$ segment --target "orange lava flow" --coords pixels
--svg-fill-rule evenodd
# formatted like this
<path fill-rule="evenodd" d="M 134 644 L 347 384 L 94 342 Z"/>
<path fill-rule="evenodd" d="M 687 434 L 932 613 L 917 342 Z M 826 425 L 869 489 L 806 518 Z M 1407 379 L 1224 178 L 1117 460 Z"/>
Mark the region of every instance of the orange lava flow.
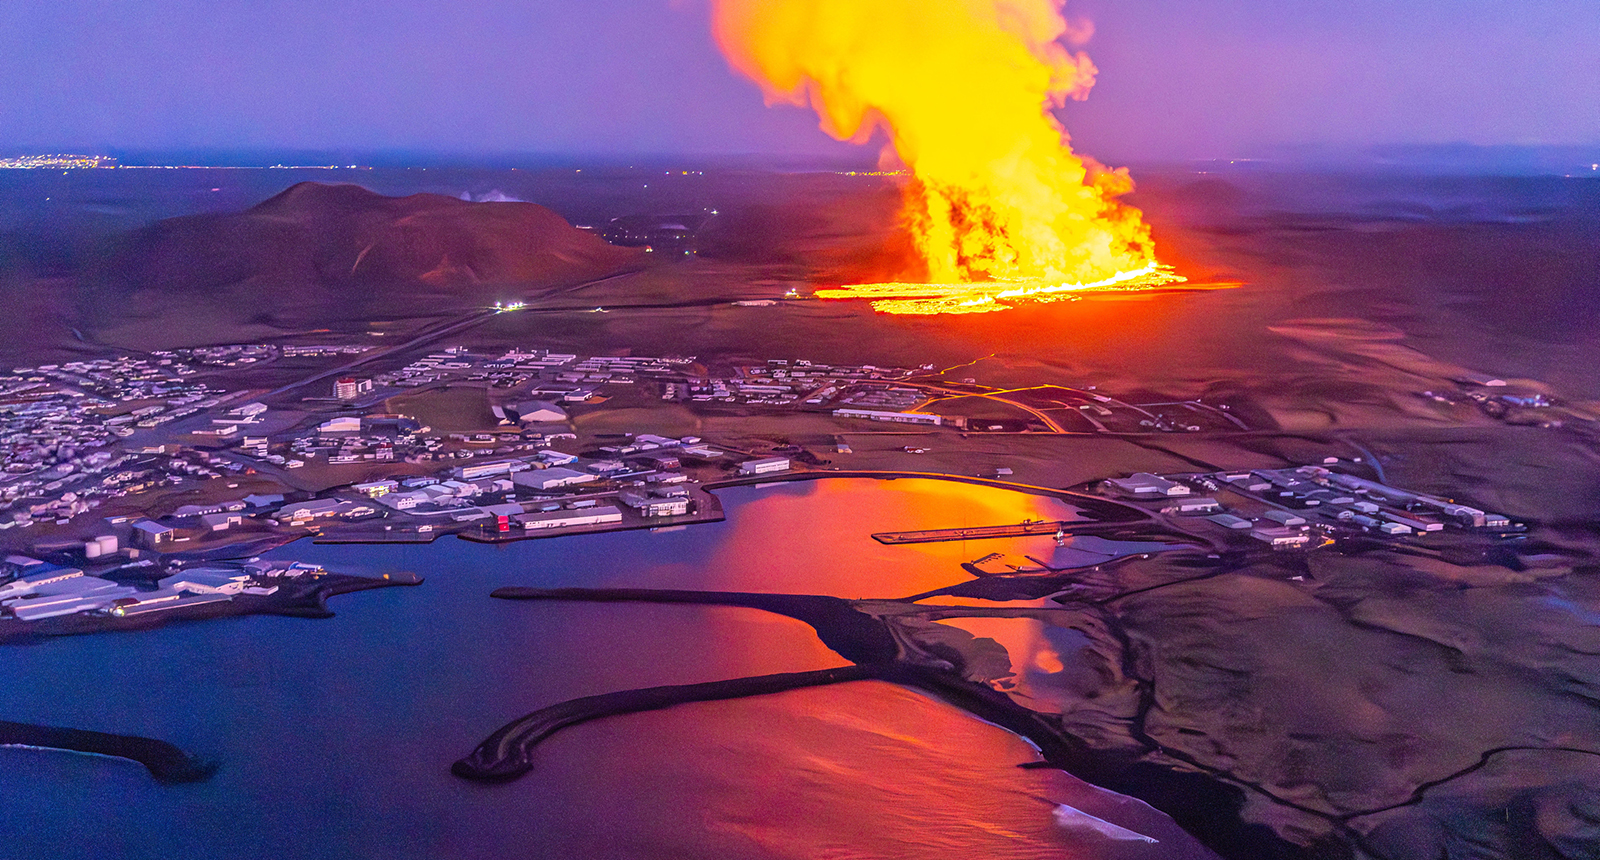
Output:
<path fill-rule="evenodd" d="M 1027 280 L 946 284 L 900 283 L 863 284 L 817 290 L 815 294 L 824 299 L 872 299 L 874 309 L 884 313 L 921 315 L 982 313 L 1003 310 L 1022 302 L 1044 302 L 1070 299 L 1083 293 L 1145 290 L 1188 280 L 1153 262 L 1142 269 L 1118 272 L 1108 278 L 1092 282 L 1062 282 L 1042 280 Z"/>
<path fill-rule="evenodd" d="M 714 33 L 733 67 L 762 85 L 769 103 L 809 105 L 819 113 L 823 130 L 838 139 L 865 142 L 881 127 L 913 178 L 905 185 L 902 213 L 930 282 L 858 285 L 818 291 L 824 298 L 869 298 L 880 311 L 900 313 L 967 313 L 1003 309 L 1017 303 L 1104 289 L 1133 289 L 1183 280 L 1157 263 L 1149 230 L 1138 211 L 1118 199 L 1134 187 L 1129 175 L 1076 154 L 1051 109 L 1087 96 L 1098 72 L 1085 53 L 1067 48 L 1088 38 L 1088 25 L 1070 26 L 1054 0 L 712 0 Z"/>

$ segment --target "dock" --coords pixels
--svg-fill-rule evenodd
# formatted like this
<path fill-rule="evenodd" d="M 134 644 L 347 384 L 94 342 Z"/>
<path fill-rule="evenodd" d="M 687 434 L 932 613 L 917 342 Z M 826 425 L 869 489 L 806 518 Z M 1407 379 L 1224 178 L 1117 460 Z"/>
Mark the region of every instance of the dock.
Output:
<path fill-rule="evenodd" d="M 1097 531 L 1125 524 L 1077 521 L 1037 521 L 1017 524 L 940 529 L 933 530 L 878 533 L 871 536 L 884 545 L 896 545 L 1038 536 L 1070 535 Z"/>
<path fill-rule="evenodd" d="M 352 531 L 343 533 L 327 533 L 316 535 L 312 540 L 312 544 L 323 545 L 401 544 L 428 544 L 433 542 L 436 538 L 450 532 L 426 533 L 403 532 Z"/>

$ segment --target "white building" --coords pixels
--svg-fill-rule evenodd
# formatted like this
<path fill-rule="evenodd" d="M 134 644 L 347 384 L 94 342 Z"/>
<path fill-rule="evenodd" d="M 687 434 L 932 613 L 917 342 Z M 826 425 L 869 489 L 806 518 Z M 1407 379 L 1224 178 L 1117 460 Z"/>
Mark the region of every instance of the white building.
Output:
<path fill-rule="evenodd" d="M 249 583 L 249 575 L 240 570 L 197 568 L 188 570 L 162 580 L 159 584 L 164 588 L 201 594 L 226 594 L 233 595 L 241 593 Z"/>
<path fill-rule="evenodd" d="M 232 527 L 242 525 L 243 516 L 235 511 L 200 515 L 200 520 L 203 527 L 210 531 L 214 532 L 227 530 Z"/>
<path fill-rule="evenodd" d="M 135 589 L 117 584 L 111 581 L 84 575 L 81 570 L 68 568 L 49 571 L 9 583 L 0 589 L 0 604 L 9 609 L 19 620 L 28 621 L 109 608 L 116 600 L 135 594 Z"/>
<path fill-rule="evenodd" d="M 458 479 L 465 481 L 472 481 L 498 475 L 509 475 L 531 468 L 529 464 L 520 460 L 503 460 L 455 468 L 451 474 Z"/>
<path fill-rule="evenodd" d="M 434 497 L 424 491 L 419 490 L 415 491 L 388 493 L 378 498 L 379 503 L 400 511 L 411 510 L 421 504 L 433 501 Z"/>
<path fill-rule="evenodd" d="M 1252 529 L 1251 536 L 1276 548 L 1301 547 L 1310 543 L 1311 536 L 1307 533 L 1282 527 L 1262 528 Z"/>
<path fill-rule="evenodd" d="M 786 457 L 770 457 L 747 461 L 740 464 L 738 469 L 739 474 L 748 476 L 753 475 L 769 474 L 786 471 L 791 468 L 791 460 Z"/>
<path fill-rule="evenodd" d="M 133 524 L 133 537 L 136 542 L 151 548 L 159 548 L 174 542 L 177 536 L 175 530 L 168 526 L 148 520 L 141 520 Z"/>
<path fill-rule="evenodd" d="M 1222 513 L 1207 517 L 1208 520 L 1221 526 L 1233 530 L 1251 529 L 1252 524 L 1250 521 L 1230 514 Z"/>
<path fill-rule="evenodd" d="M 75 568 L 58 568 L 23 577 L 0 586 L 0 601 L 11 599 L 35 592 L 44 587 L 83 577 L 83 572 Z"/>
<path fill-rule="evenodd" d="M 602 475 L 617 472 L 625 472 L 630 469 L 625 463 L 615 460 L 594 460 L 581 465 L 582 467 L 594 473 Z"/>
<path fill-rule="evenodd" d="M 372 392 L 374 383 L 369 379 L 360 379 L 345 377 L 337 380 L 334 387 L 334 395 L 341 400 L 355 400 L 362 394 Z"/>
<path fill-rule="evenodd" d="M 369 497 L 376 499 L 388 493 L 393 492 L 399 489 L 399 482 L 392 480 L 382 480 L 353 485 L 352 489 Z"/>
<path fill-rule="evenodd" d="M 367 505 L 336 499 L 318 499 L 284 506 L 275 514 L 275 518 L 283 522 L 294 524 L 307 522 L 311 520 L 338 516 L 357 517 L 376 513 L 375 509 Z"/>
<path fill-rule="evenodd" d="M 536 423 L 559 422 L 567 420 L 568 415 L 561 407 L 547 401 L 531 400 L 504 407 L 503 411 L 510 420 L 520 423 Z"/>
<path fill-rule="evenodd" d="M 1223 512 L 1223 506 L 1215 498 L 1189 498 L 1181 501 L 1163 511 L 1182 514 L 1218 513 Z"/>
<path fill-rule="evenodd" d="M 1136 473 L 1127 478 L 1111 479 L 1105 482 L 1113 488 L 1128 495 L 1141 496 L 1153 495 L 1170 496 L 1190 495 L 1191 491 L 1189 487 L 1148 473 Z"/>
<path fill-rule="evenodd" d="M 577 462 L 578 456 L 551 449 L 544 449 L 537 452 L 536 456 L 539 461 L 549 466 L 562 466 Z"/>
<path fill-rule="evenodd" d="M 943 425 L 941 416 L 928 414 L 872 410 L 851 408 L 842 408 L 834 411 L 835 417 L 852 418 L 895 423 L 937 426 Z"/>
<path fill-rule="evenodd" d="M 518 473 L 512 478 L 515 484 L 540 490 L 549 490 L 598 481 L 597 475 L 559 467 Z"/>
<path fill-rule="evenodd" d="M 528 531 L 546 529 L 565 528 L 622 523 L 623 519 L 622 512 L 613 506 L 597 507 L 583 509 L 524 514 L 516 518 Z"/>
<path fill-rule="evenodd" d="M 342 416 L 323 423 L 318 428 L 319 433 L 327 434 L 332 433 L 361 432 L 361 418 L 354 416 Z"/>
<path fill-rule="evenodd" d="M 661 497 L 656 495 L 625 490 L 619 493 L 619 500 L 646 517 L 680 516 L 689 513 L 689 499 L 682 496 Z"/>

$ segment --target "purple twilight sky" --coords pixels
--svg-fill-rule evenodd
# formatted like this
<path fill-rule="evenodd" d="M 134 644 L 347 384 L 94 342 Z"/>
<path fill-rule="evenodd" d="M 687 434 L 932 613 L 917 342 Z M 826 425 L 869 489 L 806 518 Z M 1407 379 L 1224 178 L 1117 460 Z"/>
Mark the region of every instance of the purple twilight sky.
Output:
<path fill-rule="evenodd" d="M 802 110 L 766 110 L 754 86 L 730 74 L 709 38 L 703 0 L 9 0 L 0 23 L 0 151 L 50 149 L 328 149 L 581 154 L 662 153 L 827 153 L 838 149 Z M 1583 0 L 1074 0 L 1068 12 L 1094 20 L 1098 33 L 1088 47 L 1102 73 L 1090 101 L 1063 114 L 1083 149 L 1110 159 L 1231 157 L 1285 144 L 1352 146 L 1399 143 L 1600 144 L 1600 1 Z"/>

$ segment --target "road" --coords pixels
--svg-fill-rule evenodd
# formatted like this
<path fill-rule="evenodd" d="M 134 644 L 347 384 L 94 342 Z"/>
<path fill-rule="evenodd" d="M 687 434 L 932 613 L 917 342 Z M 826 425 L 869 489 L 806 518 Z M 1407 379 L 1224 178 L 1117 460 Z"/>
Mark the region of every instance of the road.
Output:
<path fill-rule="evenodd" d="M 309 377 L 287 384 L 267 393 L 264 397 L 275 397 L 329 378 L 347 374 L 356 368 L 398 352 L 408 350 L 458 331 L 477 325 L 503 312 L 493 308 L 473 311 L 435 328 L 428 329 L 407 341 L 372 352 L 363 353 L 355 359 L 337 367 L 319 372 Z"/>
<path fill-rule="evenodd" d="M 933 384 L 907 381 L 902 384 L 912 387 L 917 387 L 947 395 L 930 401 L 917 408 L 924 409 L 936 403 L 945 400 L 969 397 L 992 399 L 1000 403 L 1023 410 L 1041 421 L 1052 433 L 1065 434 L 1070 432 L 1043 412 L 1030 406 L 1001 396 L 1044 387 L 1038 386 L 1027 388 L 979 392 L 965 391 Z"/>
<path fill-rule="evenodd" d="M 608 306 L 604 308 L 589 306 L 541 306 L 532 304 L 513 310 L 490 308 L 472 311 L 448 321 L 437 327 L 427 329 L 407 341 L 375 351 L 364 353 L 351 361 L 339 366 L 287 384 L 267 393 L 262 397 L 275 397 L 341 375 L 347 374 L 359 367 L 391 355 L 411 349 L 465 329 L 473 327 L 503 313 L 543 314 L 622 311 L 631 310 L 654 310 L 730 304 L 737 299 L 733 297 L 717 297 L 676 302 L 648 303 Z M 566 295 L 631 273 L 610 276 L 581 284 L 561 292 Z"/>

